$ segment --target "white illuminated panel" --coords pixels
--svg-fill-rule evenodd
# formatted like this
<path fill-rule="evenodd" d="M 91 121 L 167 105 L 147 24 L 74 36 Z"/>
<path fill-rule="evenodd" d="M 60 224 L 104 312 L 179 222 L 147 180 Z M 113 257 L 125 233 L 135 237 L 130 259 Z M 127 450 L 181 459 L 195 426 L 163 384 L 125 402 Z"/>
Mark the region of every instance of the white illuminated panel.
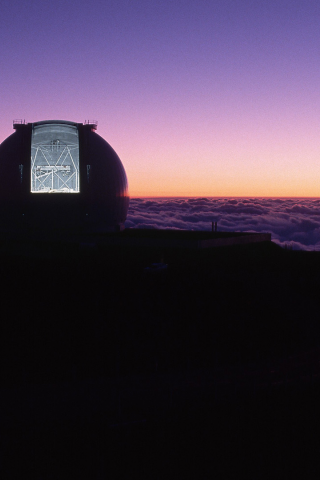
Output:
<path fill-rule="evenodd" d="M 33 126 L 31 143 L 31 193 L 77 193 L 80 191 L 79 184 L 79 145 L 78 130 L 76 125 L 65 123 L 58 123 L 51 122 L 47 123 L 37 124 Z"/>

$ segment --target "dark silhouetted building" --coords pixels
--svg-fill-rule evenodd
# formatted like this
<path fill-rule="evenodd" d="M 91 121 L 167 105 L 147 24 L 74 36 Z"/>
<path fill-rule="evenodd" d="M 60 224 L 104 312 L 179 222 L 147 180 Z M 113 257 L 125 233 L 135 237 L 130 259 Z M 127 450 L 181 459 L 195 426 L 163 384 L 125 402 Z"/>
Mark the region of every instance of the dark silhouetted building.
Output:
<path fill-rule="evenodd" d="M 123 229 L 129 205 L 128 186 L 126 173 L 119 157 L 109 144 L 96 133 L 97 122 L 76 123 L 67 121 L 51 120 L 32 123 L 25 123 L 21 121 L 14 121 L 13 126 L 16 131 L 0 145 L 0 231 L 11 232 L 63 229 L 67 231 L 101 232 L 116 231 Z"/>

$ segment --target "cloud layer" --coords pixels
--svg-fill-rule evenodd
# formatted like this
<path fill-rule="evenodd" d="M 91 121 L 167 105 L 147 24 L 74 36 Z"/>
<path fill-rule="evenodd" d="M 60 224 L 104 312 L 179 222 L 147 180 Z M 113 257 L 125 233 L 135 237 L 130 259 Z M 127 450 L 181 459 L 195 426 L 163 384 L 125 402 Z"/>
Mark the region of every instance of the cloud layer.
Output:
<path fill-rule="evenodd" d="M 273 198 L 166 198 L 148 199 L 132 198 L 130 202 L 130 206 L 126 223 L 126 228 L 147 228 L 170 229 L 203 230 L 211 230 L 212 221 L 217 221 L 219 231 L 267 232 L 272 234 L 272 240 L 281 245 L 290 245 L 293 249 L 314 250 L 320 250 L 320 199 Z"/>

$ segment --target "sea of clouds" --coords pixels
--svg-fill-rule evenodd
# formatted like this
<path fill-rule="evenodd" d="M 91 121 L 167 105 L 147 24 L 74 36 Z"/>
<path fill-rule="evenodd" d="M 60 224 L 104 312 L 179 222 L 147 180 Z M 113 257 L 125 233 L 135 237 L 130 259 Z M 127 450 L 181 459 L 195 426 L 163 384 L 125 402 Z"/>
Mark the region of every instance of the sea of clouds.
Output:
<path fill-rule="evenodd" d="M 291 249 L 320 250 L 320 199 L 299 198 L 131 198 L 127 220 L 125 224 L 126 228 L 182 229 L 187 230 L 211 230 L 213 221 L 217 221 L 218 231 L 265 232 L 271 233 L 273 241 L 283 246 L 288 245 Z"/>

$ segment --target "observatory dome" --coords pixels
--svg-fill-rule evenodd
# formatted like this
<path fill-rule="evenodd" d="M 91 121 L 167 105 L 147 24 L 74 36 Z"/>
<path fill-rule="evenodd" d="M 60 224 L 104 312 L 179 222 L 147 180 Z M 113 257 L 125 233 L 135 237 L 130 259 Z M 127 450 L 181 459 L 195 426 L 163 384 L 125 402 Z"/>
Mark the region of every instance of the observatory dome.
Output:
<path fill-rule="evenodd" d="M 15 132 L 0 144 L 0 231 L 5 232 L 12 232 L 30 230 L 62 229 L 76 231 L 98 232 L 117 231 L 123 229 L 127 214 L 129 204 L 128 187 L 126 173 L 119 157 L 109 144 L 96 133 L 97 122 L 76 123 L 67 121 L 52 120 L 33 123 L 14 121 L 13 125 Z"/>

